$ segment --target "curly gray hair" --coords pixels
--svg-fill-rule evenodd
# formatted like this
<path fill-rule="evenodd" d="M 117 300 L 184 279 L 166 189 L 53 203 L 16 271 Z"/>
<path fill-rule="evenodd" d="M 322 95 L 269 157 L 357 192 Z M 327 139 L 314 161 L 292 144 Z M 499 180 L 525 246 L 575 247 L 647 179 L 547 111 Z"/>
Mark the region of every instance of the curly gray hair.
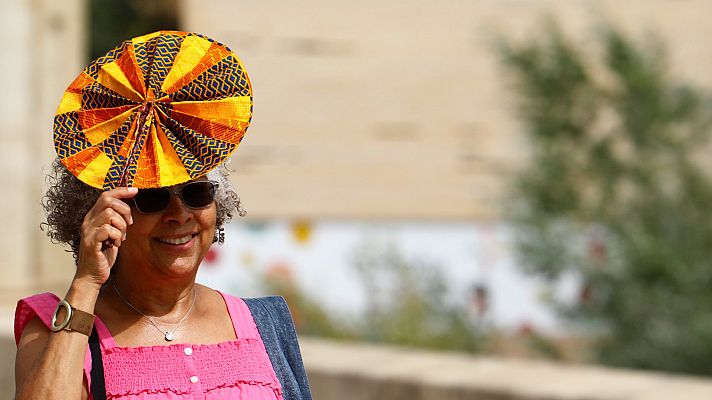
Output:
<path fill-rule="evenodd" d="M 53 243 L 68 244 L 76 262 L 78 258 L 81 236 L 81 227 L 84 217 L 94 204 L 101 193 L 101 190 L 89 186 L 82 182 L 68 171 L 56 158 L 47 177 L 47 189 L 42 200 L 42 206 L 46 215 L 46 222 L 41 223 L 41 230 L 46 230 Z M 234 187 L 228 178 L 230 171 L 225 162 L 207 174 L 208 179 L 218 181 L 218 187 L 215 197 L 217 207 L 216 214 L 216 230 L 221 229 L 236 214 L 242 217 L 247 214 L 242 206 L 240 198 Z M 217 235 L 215 240 L 220 242 Z"/>

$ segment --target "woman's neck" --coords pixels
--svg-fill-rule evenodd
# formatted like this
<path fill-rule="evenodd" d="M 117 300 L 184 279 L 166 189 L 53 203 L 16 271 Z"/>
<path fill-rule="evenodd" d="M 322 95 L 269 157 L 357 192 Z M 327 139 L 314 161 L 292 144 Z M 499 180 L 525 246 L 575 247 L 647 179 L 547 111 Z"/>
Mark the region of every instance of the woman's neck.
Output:
<path fill-rule="evenodd" d="M 194 276 L 183 279 L 159 280 L 150 279 L 150 277 L 139 277 L 131 276 L 123 268 L 119 268 L 108 283 L 114 296 L 120 301 L 135 308 L 147 316 L 170 319 L 177 315 L 183 314 L 191 305 L 196 288 Z"/>

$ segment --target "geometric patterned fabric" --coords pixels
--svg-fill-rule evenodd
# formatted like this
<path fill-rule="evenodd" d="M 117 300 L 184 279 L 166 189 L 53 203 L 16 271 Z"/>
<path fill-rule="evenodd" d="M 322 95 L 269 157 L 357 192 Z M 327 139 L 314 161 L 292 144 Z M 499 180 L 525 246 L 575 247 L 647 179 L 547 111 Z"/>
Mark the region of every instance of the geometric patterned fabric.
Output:
<path fill-rule="evenodd" d="M 121 186 L 152 188 L 176 185 L 204 175 L 224 161 L 238 146 L 250 123 L 252 114 L 252 88 L 245 70 L 237 56 L 227 47 L 203 35 L 177 31 L 161 31 L 128 40 L 88 65 L 66 90 L 58 108 L 54 121 L 54 144 L 59 159 L 69 171 L 90 186 L 106 190 Z"/>

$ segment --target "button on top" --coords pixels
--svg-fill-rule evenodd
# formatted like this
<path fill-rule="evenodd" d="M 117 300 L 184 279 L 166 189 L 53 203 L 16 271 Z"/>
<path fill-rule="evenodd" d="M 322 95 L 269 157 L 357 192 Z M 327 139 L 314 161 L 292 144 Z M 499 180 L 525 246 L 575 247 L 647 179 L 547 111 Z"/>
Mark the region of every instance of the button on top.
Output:
<path fill-rule="evenodd" d="M 185 355 L 189 356 L 190 355 L 191 355 L 193 351 L 192 348 L 188 347 L 187 346 L 184 350 Z"/>
<path fill-rule="evenodd" d="M 194 376 L 190 377 L 191 384 L 192 383 L 197 383 L 199 379 L 198 378 L 197 376 Z"/>

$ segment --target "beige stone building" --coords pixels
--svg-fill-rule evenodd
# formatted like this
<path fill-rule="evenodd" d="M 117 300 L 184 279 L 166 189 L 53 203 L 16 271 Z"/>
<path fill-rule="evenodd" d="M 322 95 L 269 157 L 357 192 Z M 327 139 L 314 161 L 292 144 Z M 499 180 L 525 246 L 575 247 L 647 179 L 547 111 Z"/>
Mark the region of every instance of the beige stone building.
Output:
<path fill-rule="evenodd" d="M 293 3 L 274 1 L 180 0 L 175 2 L 182 29 L 204 33 L 232 47 L 246 64 L 254 86 L 255 108 L 253 123 L 234 160 L 235 178 L 252 219 L 482 220 L 499 218 L 506 199 L 508 178 L 526 156 L 526 142 L 513 111 L 513 100 L 491 43 L 499 35 L 516 38 L 537 36 L 543 17 L 554 16 L 570 34 L 585 46 L 591 39 L 596 22 L 606 17 L 640 38 L 652 31 L 667 43 L 673 72 L 682 78 L 710 87 L 712 76 L 708 73 L 712 52 L 704 39 L 712 33 L 707 18 L 712 7 L 707 1 L 632 0 L 628 1 L 509 0 L 493 1 L 363 1 L 359 2 L 312 0 Z M 2 242 L 0 300 L 11 304 L 19 294 L 63 285 L 73 266 L 70 256 L 51 243 L 38 228 L 43 216 L 39 205 L 44 172 L 53 156 L 51 137 L 52 117 L 63 90 L 85 64 L 86 6 L 83 0 L 62 1 L 1 0 L 0 9 L 5 40 L 0 75 L 5 95 L 0 101 L 2 185 L 7 196 L 0 196 L 0 212 L 6 227 Z"/>
<path fill-rule="evenodd" d="M 1 233 L 0 252 L 3 256 L 0 261 L 0 304 L 13 305 L 19 294 L 44 289 L 59 281 L 65 281 L 73 266 L 72 258 L 57 246 L 52 246 L 39 228 L 43 216 L 40 205 L 43 181 L 43 174 L 53 157 L 52 132 L 53 115 L 63 91 L 85 64 L 86 18 L 85 2 L 81 0 L 56 1 L 0 0 L 0 31 L 4 40 L 0 70 L 0 86 L 4 89 L 0 103 L 0 159 L 2 194 L 0 198 L 0 220 L 5 228 Z"/>
<path fill-rule="evenodd" d="M 591 41 L 596 22 L 606 17 L 640 38 L 652 32 L 667 42 L 672 71 L 682 78 L 710 87 L 712 76 L 708 73 L 712 52 L 704 39 L 712 33 L 708 18 L 712 4 L 699 0 L 570 1 L 566 0 L 434 1 L 365 1 L 357 2 L 316 0 L 288 3 L 274 1 L 180 0 L 175 5 L 183 29 L 204 33 L 232 47 L 241 56 L 252 78 L 255 97 L 254 122 L 234 160 L 234 178 L 253 219 L 472 220 L 499 219 L 505 204 L 508 178 L 526 158 L 526 143 L 513 111 L 513 101 L 491 43 L 499 35 L 516 38 L 537 36 L 543 17 L 552 16 L 584 46 Z M 53 156 L 51 137 L 52 117 L 64 88 L 85 65 L 86 5 L 84 0 L 51 1 L 1 0 L 0 5 L 4 43 L 0 80 L 5 94 L 0 101 L 2 185 L 7 196 L 0 196 L 0 213 L 6 228 L 1 239 L 0 301 L 10 305 L 22 293 L 63 286 L 73 267 L 71 257 L 49 241 L 39 229 L 42 216 L 40 205 L 44 172 Z"/>

